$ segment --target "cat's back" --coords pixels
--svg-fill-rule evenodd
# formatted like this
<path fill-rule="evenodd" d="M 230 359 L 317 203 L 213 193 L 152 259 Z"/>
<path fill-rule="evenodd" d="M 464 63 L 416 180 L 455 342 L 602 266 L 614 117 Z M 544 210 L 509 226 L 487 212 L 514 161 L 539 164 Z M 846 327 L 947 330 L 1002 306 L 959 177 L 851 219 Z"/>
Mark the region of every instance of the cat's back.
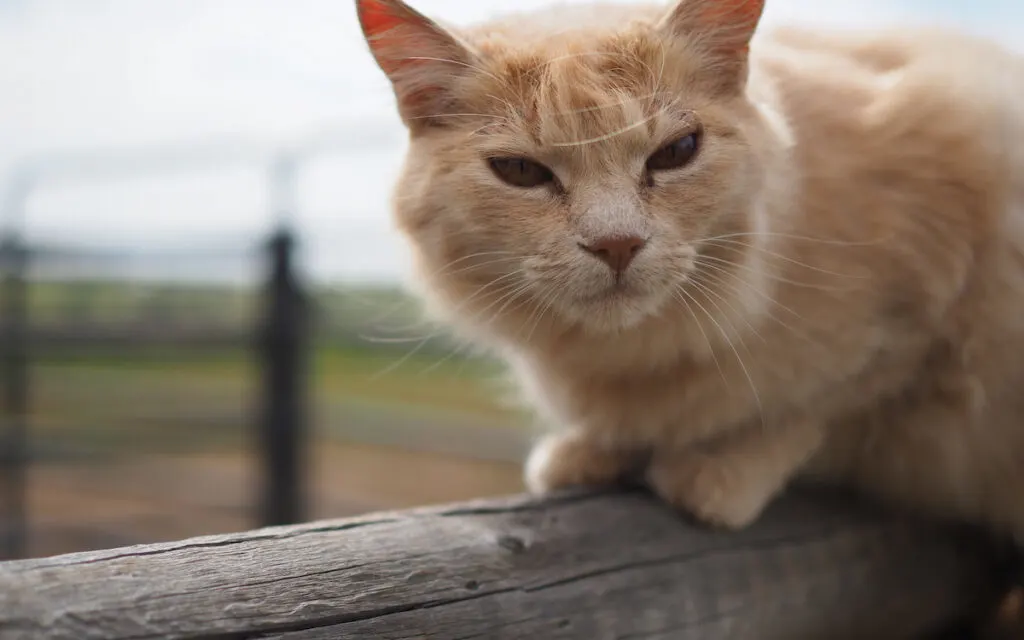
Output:
<path fill-rule="evenodd" d="M 793 242 L 787 248 L 793 259 L 834 272 L 859 274 L 860 306 L 883 310 L 892 323 L 913 332 L 963 317 L 972 330 L 1005 335 L 1004 320 L 1017 323 L 1024 294 L 1024 100 L 1024 63 L 1018 56 L 986 41 L 954 33 L 932 30 L 862 33 L 816 33 L 787 29 L 764 38 L 752 52 L 751 93 L 772 100 L 791 128 L 793 164 L 801 184 L 798 201 L 789 202 L 788 233 L 850 242 L 842 252 L 823 243 Z M 799 304 L 806 295 L 792 287 L 783 289 Z M 807 278 L 794 265 L 792 279 Z"/>
<path fill-rule="evenodd" d="M 755 56 L 752 83 L 762 81 L 771 84 L 792 127 L 817 166 L 828 166 L 830 161 L 847 171 L 850 164 L 870 163 L 882 168 L 894 163 L 921 162 L 921 169 L 987 181 L 996 178 L 1024 183 L 1024 79 L 1024 59 L 990 41 L 957 32 L 937 29 L 833 33 L 786 28 L 766 34 Z"/>
<path fill-rule="evenodd" d="M 1024 60 L 994 43 L 950 31 L 924 30 L 825 33 L 786 29 L 767 34 L 753 52 L 750 90 L 755 97 L 766 88 L 792 129 L 794 161 L 804 181 L 802 222 L 826 237 L 856 234 L 902 239 L 904 257 L 892 272 L 946 284 L 941 298 L 948 299 L 966 280 L 975 256 L 994 240 L 1018 253 L 1024 250 L 1024 104 Z M 923 257 L 939 245 L 951 247 L 941 265 Z M 872 260 L 896 260 L 891 256 L 872 256 Z"/>

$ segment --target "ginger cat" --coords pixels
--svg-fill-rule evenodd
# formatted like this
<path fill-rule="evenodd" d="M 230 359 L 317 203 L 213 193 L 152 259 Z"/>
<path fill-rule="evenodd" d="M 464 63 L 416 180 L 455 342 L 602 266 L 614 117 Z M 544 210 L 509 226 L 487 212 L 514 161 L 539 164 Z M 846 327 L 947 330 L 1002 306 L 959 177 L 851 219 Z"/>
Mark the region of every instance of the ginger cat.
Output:
<path fill-rule="evenodd" d="M 797 476 L 847 485 L 906 508 L 979 524 L 1024 539 L 1024 62 L 988 43 L 939 31 L 862 34 L 782 30 L 751 43 L 764 6 L 760 0 L 681 0 L 673 6 L 563 6 L 460 30 L 445 28 L 397 0 L 357 0 L 360 23 L 376 61 L 390 79 L 411 141 L 393 202 L 395 218 L 414 252 L 422 292 L 439 318 L 508 360 L 535 406 L 559 429 L 540 441 L 525 464 L 531 490 L 613 483 L 638 470 L 659 496 L 711 525 L 738 529 L 754 521 L 773 497 Z"/>

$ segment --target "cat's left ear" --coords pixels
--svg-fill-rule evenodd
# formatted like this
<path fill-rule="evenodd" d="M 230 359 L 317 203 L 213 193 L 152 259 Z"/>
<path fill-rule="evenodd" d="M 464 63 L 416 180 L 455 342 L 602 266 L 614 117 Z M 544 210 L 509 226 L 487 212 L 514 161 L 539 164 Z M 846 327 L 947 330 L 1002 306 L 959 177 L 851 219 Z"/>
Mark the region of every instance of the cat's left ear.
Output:
<path fill-rule="evenodd" d="M 750 43 L 764 10 L 765 0 L 679 0 L 658 27 L 671 37 L 684 37 L 700 50 L 710 56 L 712 65 L 722 75 L 721 79 L 735 87 L 744 84 Z"/>
<path fill-rule="evenodd" d="M 445 113 L 455 108 L 454 86 L 459 78 L 475 67 L 475 57 L 466 45 L 441 26 L 413 9 L 401 0 L 356 0 L 358 19 L 364 35 L 375 60 L 392 83 L 402 118 L 412 128 L 443 122 Z"/>

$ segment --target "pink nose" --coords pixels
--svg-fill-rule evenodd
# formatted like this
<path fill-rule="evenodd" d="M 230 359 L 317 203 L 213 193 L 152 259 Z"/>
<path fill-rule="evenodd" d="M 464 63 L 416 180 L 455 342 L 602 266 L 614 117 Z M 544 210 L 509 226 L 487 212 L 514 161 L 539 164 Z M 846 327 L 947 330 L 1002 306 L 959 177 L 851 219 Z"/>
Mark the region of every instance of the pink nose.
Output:
<path fill-rule="evenodd" d="M 646 244 L 645 240 L 636 236 L 628 236 L 624 237 L 609 237 L 601 238 L 594 242 L 587 244 L 580 244 L 581 248 L 606 263 L 618 274 L 624 272 L 634 258 Z"/>

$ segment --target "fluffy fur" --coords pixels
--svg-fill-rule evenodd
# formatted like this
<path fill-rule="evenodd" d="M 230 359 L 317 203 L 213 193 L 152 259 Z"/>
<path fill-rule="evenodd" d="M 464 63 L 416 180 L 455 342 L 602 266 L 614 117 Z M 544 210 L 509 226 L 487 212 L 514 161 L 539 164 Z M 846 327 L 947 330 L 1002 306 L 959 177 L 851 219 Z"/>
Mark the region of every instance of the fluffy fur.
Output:
<path fill-rule="evenodd" d="M 1024 63 L 988 43 L 941 31 L 835 35 L 786 29 L 749 42 L 762 7 L 755 0 L 683 0 L 674 6 L 599 5 L 553 8 L 456 31 L 441 27 L 397 0 L 358 0 L 360 16 L 373 53 L 393 83 L 411 144 L 393 201 L 395 218 L 415 254 L 421 291 L 440 318 L 508 360 L 537 409 L 558 429 L 540 441 L 527 463 L 527 484 L 536 492 L 569 485 L 611 483 L 638 469 L 664 500 L 720 527 L 745 527 L 797 475 L 850 485 L 906 508 L 979 523 L 1024 540 L 1024 101 Z M 550 168 L 558 180 L 551 188 L 517 188 L 501 182 L 487 166 L 493 156 L 527 157 Z M 620 279 L 578 245 L 624 234 L 648 241 Z M 647 177 L 645 160 L 683 133 L 700 129 L 703 143 L 693 163 Z"/>

